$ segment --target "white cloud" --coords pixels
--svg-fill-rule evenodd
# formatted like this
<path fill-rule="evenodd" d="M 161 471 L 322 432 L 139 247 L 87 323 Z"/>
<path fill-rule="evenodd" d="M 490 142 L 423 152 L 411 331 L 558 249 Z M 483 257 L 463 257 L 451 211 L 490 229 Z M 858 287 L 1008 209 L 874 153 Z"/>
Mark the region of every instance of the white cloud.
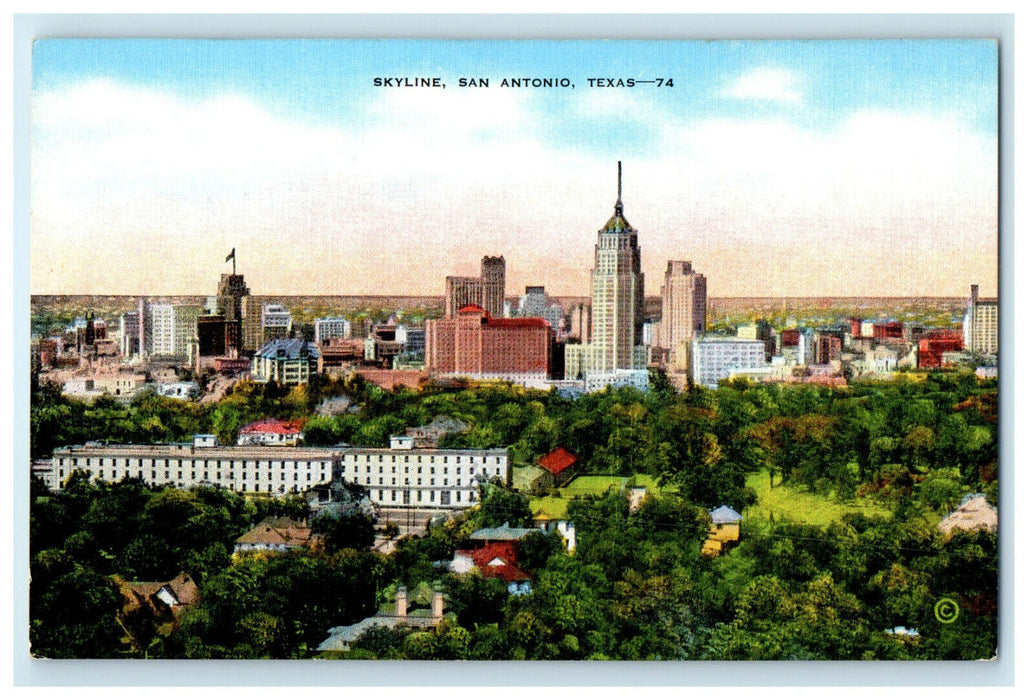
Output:
<path fill-rule="evenodd" d="M 585 152 L 561 151 L 544 141 L 527 91 L 386 91 L 373 105 L 356 106 L 345 127 L 315 126 L 280 118 L 239 95 L 191 101 L 153 91 L 96 81 L 67 91 L 39 93 L 33 103 L 32 202 L 33 291 L 78 291 L 47 284 L 48 274 L 98 289 L 131 293 L 159 286 L 155 293 L 193 293 L 210 289 L 226 248 L 236 245 L 242 267 L 255 293 L 439 292 L 443 275 L 472 272 L 483 253 L 505 253 L 511 289 L 554 281 L 555 293 L 586 294 L 595 233 L 607 218 L 614 199 L 614 161 Z M 837 128 L 822 133 L 779 120 L 657 120 L 665 155 L 650 160 L 634 152 L 614 154 L 625 161 L 624 198 L 629 219 L 640 229 L 647 265 L 661 265 L 665 257 L 718 261 L 734 249 L 757 255 L 757 241 L 818 251 L 836 237 L 845 251 L 868 248 L 887 268 L 903 247 L 922 246 L 994 247 L 996 147 L 950 120 L 927 115 L 859 113 Z M 710 286 L 718 295 L 755 275 L 716 276 Z M 420 276 L 402 257 L 424 256 Z M 140 261 L 147 271 L 131 279 L 130 270 Z"/>
<path fill-rule="evenodd" d="M 730 85 L 721 91 L 720 96 L 734 99 L 789 103 L 800 103 L 803 98 L 800 86 L 800 78 L 792 72 L 785 69 L 775 68 L 755 68 L 741 75 Z"/>

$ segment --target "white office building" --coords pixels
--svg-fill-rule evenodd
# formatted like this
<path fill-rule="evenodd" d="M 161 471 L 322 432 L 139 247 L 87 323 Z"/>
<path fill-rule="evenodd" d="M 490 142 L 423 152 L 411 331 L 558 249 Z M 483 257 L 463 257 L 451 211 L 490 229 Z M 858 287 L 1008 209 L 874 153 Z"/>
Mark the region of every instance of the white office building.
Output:
<path fill-rule="evenodd" d="M 690 341 L 690 363 L 692 378 L 695 384 L 715 388 L 720 380 L 728 378 L 732 373 L 761 369 L 766 367 L 764 341 L 729 337 L 696 337 Z"/>

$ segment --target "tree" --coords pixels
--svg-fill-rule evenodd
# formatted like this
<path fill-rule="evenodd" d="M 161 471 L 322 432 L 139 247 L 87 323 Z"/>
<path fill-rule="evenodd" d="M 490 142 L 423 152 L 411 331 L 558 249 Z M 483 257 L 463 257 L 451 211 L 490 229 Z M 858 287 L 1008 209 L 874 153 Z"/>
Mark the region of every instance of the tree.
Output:
<path fill-rule="evenodd" d="M 374 516 L 365 508 L 352 504 L 332 504 L 322 510 L 311 522 L 312 532 L 324 535 L 326 551 L 333 552 L 343 549 L 368 550 L 373 546 L 376 537 Z"/>
<path fill-rule="evenodd" d="M 487 482 L 479 486 L 480 495 L 478 509 L 472 518 L 477 528 L 485 528 L 498 527 L 508 522 L 512 527 L 531 527 L 533 517 L 527 497 L 499 483 Z"/>

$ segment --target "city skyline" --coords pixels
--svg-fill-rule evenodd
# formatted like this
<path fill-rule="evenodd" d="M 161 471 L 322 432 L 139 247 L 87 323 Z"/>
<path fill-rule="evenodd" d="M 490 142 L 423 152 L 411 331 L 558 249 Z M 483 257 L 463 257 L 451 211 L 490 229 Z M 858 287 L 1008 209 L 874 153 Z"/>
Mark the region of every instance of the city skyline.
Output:
<path fill-rule="evenodd" d="M 596 233 L 612 211 L 615 160 L 623 160 L 626 214 L 640 234 L 646 295 L 658 295 L 667 260 L 687 260 L 708 276 L 712 296 L 964 296 L 969 283 L 997 288 L 997 45 L 991 41 L 503 42 L 43 40 L 33 52 L 31 294 L 209 295 L 227 251 L 237 249 L 239 269 L 257 295 L 440 294 L 445 276 L 474 274 L 482 255 L 502 255 L 507 261 L 507 296 L 537 284 L 556 296 L 588 296 Z M 446 88 L 374 87 L 374 77 L 439 78 Z M 588 78 L 673 79 L 673 86 L 595 87 Z M 500 81 L 520 77 L 572 80 L 573 88 L 500 87 Z M 460 88 L 459 78 L 486 78 L 489 88 Z"/>

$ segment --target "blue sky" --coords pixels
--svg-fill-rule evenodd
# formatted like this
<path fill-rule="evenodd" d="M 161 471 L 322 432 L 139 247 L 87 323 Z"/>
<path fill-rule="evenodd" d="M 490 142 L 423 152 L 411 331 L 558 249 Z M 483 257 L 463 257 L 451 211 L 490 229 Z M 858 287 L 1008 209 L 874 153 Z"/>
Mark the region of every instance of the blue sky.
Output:
<path fill-rule="evenodd" d="M 33 55 L 33 292 L 211 293 L 219 269 L 217 251 L 235 245 L 255 293 L 438 293 L 445 275 L 471 272 L 483 253 L 506 255 L 509 294 L 542 282 L 556 294 L 587 294 L 593 242 L 614 197 L 614 160 L 626 162 L 626 211 L 641 233 L 648 293 L 656 293 L 665 259 L 691 259 L 708 277 L 712 295 L 813 294 L 966 295 L 969 282 L 996 285 L 997 46 L 991 41 L 485 42 L 113 40 L 37 41 Z M 589 77 L 673 78 L 672 87 L 589 88 Z M 376 77 L 442 77 L 445 90 L 372 87 Z M 500 88 L 505 77 L 571 78 L 575 89 Z M 111 277 L 97 273 L 99 257 L 110 266 L 140 259 L 140 272 Z M 459 88 L 460 77 L 489 77 L 491 89 Z M 164 260 L 157 278 L 147 262 Z M 311 266 L 312 257 L 339 264 Z M 896 265 L 915 273 L 891 274 Z M 415 279 L 416 264 L 429 271 Z"/>

